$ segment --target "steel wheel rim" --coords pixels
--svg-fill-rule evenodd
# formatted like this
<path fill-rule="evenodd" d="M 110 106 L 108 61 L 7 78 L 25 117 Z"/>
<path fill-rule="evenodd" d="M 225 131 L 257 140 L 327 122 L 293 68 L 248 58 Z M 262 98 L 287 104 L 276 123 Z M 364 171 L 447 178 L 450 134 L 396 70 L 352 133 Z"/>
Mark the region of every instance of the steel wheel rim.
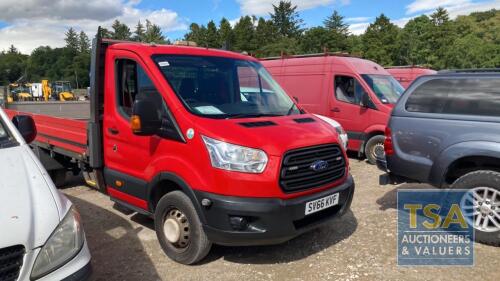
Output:
<path fill-rule="evenodd" d="M 384 144 L 382 143 L 378 143 L 376 144 L 375 144 L 372 150 L 372 155 L 374 159 L 381 158 L 385 155 Z"/>
<path fill-rule="evenodd" d="M 190 226 L 189 221 L 184 213 L 177 209 L 173 208 L 168 211 L 165 217 L 163 224 L 164 235 L 168 243 L 169 243 L 177 249 L 180 250 L 184 250 L 188 247 L 190 240 Z"/>
<path fill-rule="evenodd" d="M 490 187 L 477 187 L 468 191 L 464 196 L 461 201 L 462 212 L 470 224 L 477 230 L 485 232 L 493 232 L 500 231 L 500 191 Z"/>

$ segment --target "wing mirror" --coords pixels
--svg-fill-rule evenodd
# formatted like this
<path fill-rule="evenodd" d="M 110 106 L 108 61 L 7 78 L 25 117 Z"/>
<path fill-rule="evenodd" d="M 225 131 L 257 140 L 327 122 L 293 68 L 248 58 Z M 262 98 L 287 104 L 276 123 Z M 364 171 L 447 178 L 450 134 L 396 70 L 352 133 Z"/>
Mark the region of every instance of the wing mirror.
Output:
<path fill-rule="evenodd" d="M 134 134 L 141 136 L 149 136 L 157 134 L 160 130 L 162 125 L 162 121 L 159 107 L 160 105 L 154 102 L 150 99 L 139 99 L 134 102 L 132 111 L 132 115 L 130 121 L 131 128 Z"/>
<path fill-rule="evenodd" d="M 17 115 L 13 117 L 12 121 L 15 126 L 18 130 L 24 139 L 26 143 L 30 143 L 36 138 L 37 132 L 36 126 L 34 121 L 32 117 L 28 115 Z"/>
<path fill-rule="evenodd" d="M 368 94 L 369 93 L 363 92 L 362 96 L 361 97 L 360 106 L 367 108 L 370 107 L 370 98 Z"/>

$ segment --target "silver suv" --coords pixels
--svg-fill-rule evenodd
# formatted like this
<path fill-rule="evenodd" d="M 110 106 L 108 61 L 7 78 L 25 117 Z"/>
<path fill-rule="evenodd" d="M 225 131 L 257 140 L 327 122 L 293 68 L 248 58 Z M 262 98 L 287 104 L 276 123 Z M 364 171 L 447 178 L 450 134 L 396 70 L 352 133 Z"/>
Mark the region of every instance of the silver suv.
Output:
<path fill-rule="evenodd" d="M 402 96 L 395 107 L 386 130 L 385 150 L 386 158 L 379 158 L 376 165 L 386 173 L 380 176 L 380 184 L 396 184 L 404 182 L 414 182 L 429 183 L 439 188 L 472 189 L 475 198 L 473 215 L 476 240 L 491 245 L 500 245 L 500 70 L 491 69 L 487 70 L 465 70 L 441 72 L 436 75 L 419 77 Z"/>

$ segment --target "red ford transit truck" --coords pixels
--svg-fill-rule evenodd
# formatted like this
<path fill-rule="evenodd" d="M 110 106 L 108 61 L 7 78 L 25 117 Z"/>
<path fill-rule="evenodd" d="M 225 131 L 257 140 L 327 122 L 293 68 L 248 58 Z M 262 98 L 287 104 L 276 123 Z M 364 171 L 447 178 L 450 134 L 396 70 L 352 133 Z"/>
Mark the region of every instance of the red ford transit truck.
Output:
<path fill-rule="evenodd" d="M 32 116 L 39 132 L 33 148 L 51 174 L 58 176 L 65 170 L 83 171 L 88 181 L 118 204 L 154 218 L 157 236 L 164 251 L 173 260 L 185 264 L 192 264 L 204 258 L 213 243 L 224 245 L 260 245 L 281 243 L 346 213 L 350 207 L 354 191 L 354 183 L 349 171 L 347 158 L 334 127 L 311 114 L 304 113 L 271 77 L 257 59 L 232 52 L 204 48 L 120 42 L 100 38 L 99 34 L 93 42 L 89 120 L 79 120 L 11 110 L 6 110 L 10 116 L 22 114 Z"/>
<path fill-rule="evenodd" d="M 339 122 L 347 132 L 349 138 L 348 149 L 359 152 L 360 156 L 365 155 L 371 164 L 375 164 L 377 155 L 383 156 L 384 131 L 392 109 L 397 100 L 404 90 L 398 82 L 381 66 L 371 61 L 354 57 L 336 54 L 325 53 L 324 54 L 301 55 L 289 57 L 280 57 L 265 59 L 261 62 L 284 89 L 289 94 L 298 100 L 299 104 L 309 112 L 327 116 Z"/>

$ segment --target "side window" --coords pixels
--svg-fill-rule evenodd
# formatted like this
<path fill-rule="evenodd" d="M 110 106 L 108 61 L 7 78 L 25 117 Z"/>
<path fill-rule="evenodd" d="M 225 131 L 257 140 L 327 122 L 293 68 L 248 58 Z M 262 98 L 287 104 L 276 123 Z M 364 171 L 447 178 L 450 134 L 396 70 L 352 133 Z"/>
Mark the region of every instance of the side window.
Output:
<path fill-rule="evenodd" d="M 335 76 L 334 86 L 335 92 L 335 96 L 337 100 L 353 104 L 359 105 L 363 94 L 364 90 L 362 86 L 355 78 L 348 76 Z"/>
<path fill-rule="evenodd" d="M 500 116 L 500 79 L 496 78 L 469 78 L 465 79 L 457 78 L 451 79 L 436 79 L 425 82 L 412 93 L 408 99 L 406 105 L 406 110 L 412 112 L 451 114 L 473 115 L 486 116 Z"/>
<path fill-rule="evenodd" d="M 156 89 L 151 80 L 141 66 L 134 61 L 129 59 L 120 59 L 116 61 L 116 70 L 117 82 L 116 86 L 117 98 L 117 104 L 122 113 L 127 117 L 130 117 L 134 101 L 146 95 L 156 100 L 160 103 L 164 104 L 164 109 L 166 106 L 162 97 Z"/>

